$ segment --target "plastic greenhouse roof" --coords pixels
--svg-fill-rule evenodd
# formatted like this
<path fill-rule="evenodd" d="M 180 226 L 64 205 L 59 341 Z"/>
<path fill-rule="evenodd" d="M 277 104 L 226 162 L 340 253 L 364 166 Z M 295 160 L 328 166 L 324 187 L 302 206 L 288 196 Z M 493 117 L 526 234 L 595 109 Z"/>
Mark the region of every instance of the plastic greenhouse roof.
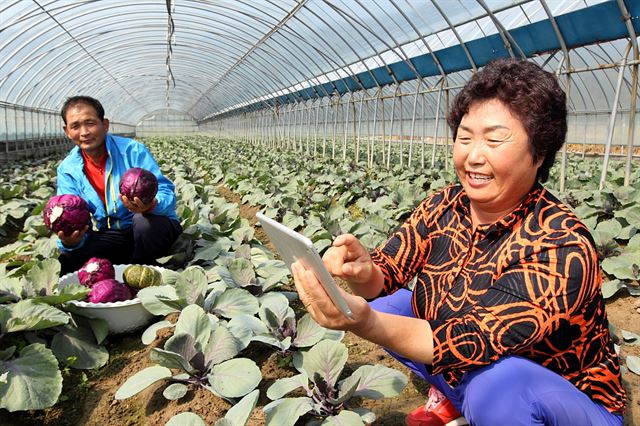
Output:
<path fill-rule="evenodd" d="M 463 83 L 472 71 L 496 57 L 527 56 L 554 71 L 564 71 L 569 67 L 583 71 L 573 75 L 570 103 L 574 111 L 604 111 L 612 107 L 618 70 L 601 66 L 623 62 L 630 39 L 637 50 L 637 35 L 640 30 L 640 0 L 232 0 L 133 1 L 5 0 L 0 7 L 0 102 L 36 108 L 58 110 L 67 96 L 86 94 L 100 99 L 112 120 L 135 124 L 145 115 L 166 108 L 183 111 L 199 121 L 216 115 L 308 100 L 421 79 L 432 88 L 445 76 L 449 84 Z M 629 108 L 630 73 L 625 73 L 619 108 Z M 627 59 L 633 61 L 634 49 Z"/>

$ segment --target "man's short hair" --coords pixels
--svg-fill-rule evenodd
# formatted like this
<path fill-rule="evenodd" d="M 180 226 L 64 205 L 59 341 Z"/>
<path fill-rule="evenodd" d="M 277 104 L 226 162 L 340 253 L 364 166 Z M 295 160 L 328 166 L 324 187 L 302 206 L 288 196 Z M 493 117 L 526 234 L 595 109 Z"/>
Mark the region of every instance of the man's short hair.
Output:
<path fill-rule="evenodd" d="M 63 121 L 66 126 L 67 123 L 66 116 L 68 109 L 77 104 L 86 104 L 94 108 L 96 111 L 98 118 L 103 122 L 105 113 L 104 109 L 100 102 L 96 99 L 88 96 L 75 96 L 67 98 L 61 110 L 61 114 Z"/>

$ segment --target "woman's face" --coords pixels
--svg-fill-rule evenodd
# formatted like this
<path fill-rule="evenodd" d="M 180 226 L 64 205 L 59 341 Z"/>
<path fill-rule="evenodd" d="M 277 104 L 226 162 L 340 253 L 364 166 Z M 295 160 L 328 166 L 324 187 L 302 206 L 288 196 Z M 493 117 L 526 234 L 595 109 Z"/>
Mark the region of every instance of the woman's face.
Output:
<path fill-rule="evenodd" d="M 459 126 L 453 150 L 453 158 L 458 177 L 470 200 L 473 225 L 493 223 L 512 211 L 523 199 L 533 186 L 538 168 L 542 164 L 542 159 L 535 163 L 529 148 L 528 136 L 522 124 L 503 103 L 496 99 L 474 103 L 463 117 Z"/>

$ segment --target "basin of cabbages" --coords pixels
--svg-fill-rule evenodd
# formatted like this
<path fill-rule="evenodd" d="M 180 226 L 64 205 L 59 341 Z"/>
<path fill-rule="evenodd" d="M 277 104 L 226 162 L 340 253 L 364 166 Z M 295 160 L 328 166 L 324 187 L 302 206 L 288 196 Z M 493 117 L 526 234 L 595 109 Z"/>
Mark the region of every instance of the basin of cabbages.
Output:
<path fill-rule="evenodd" d="M 66 303 L 74 306 L 77 313 L 90 318 L 97 318 L 105 320 L 108 324 L 109 334 L 116 334 L 132 332 L 145 326 L 155 317 L 145 309 L 138 297 L 132 299 L 124 301 L 101 303 L 95 303 L 83 301 L 70 301 Z M 62 287 L 69 284 L 79 284 L 77 271 L 60 277 L 59 286 Z M 114 265 L 115 273 L 115 277 L 118 281 L 123 282 L 123 272 L 129 265 L 126 264 L 122 265 Z M 153 266 L 159 271 L 163 273 L 163 268 Z"/>

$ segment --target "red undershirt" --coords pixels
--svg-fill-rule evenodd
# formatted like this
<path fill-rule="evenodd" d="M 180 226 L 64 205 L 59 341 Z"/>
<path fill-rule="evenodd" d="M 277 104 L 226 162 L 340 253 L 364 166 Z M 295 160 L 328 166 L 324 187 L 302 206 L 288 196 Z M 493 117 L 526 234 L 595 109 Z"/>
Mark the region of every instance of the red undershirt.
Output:
<path fill-rule="evenodd" d="M 105 170 L 107 159 L 107 155 L 106 151 L 97 163 L 96 163 L 82 151 L 81 151 L 84 161 L 84 172 L 93 187 L 102 200 L 105 204 Z"/>

